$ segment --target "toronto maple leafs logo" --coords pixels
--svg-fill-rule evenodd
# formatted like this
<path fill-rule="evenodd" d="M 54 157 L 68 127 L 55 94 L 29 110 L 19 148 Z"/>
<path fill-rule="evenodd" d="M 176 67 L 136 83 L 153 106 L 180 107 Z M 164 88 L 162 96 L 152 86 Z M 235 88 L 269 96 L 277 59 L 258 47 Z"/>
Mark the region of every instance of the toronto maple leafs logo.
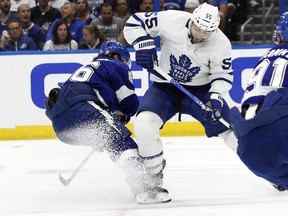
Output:
<path fill-rule="evenodd" d="M 175 56 L 171 54 L 170 57 L 170 66 L 169 75 L 175 79 L 176 80 L 183 83 L 191 82 L 194 76 L 199 73 L 200 69 L 200 66 L 198 66 L 192 67 L 192 63 L 190 59 L 185 55 L 181 55 L 179 58 L 179 60 L 178 62 Z"/>

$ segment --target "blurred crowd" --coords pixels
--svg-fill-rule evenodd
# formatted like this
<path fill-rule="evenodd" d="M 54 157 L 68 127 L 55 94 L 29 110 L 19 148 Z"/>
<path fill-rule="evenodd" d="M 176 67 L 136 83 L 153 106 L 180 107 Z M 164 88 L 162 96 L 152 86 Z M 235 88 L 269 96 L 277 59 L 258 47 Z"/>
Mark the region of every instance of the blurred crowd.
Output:
<path fill-rule="evenodd" d="M 123 26 L 131 14 L 138 12 L 152 12 L 154 11 L 154 0 L 49 0 L 0 0 L 0 17 L 1 21 L 0 28 L 0 51 L 37 50 L 66 50 L 89 49 L 96 49 L 100 47 L 104 41 L 114 39 L 119 41 L 128 47 L 131 46 L 125 42 L 122 32 Z M 256 10 L 261 5 L 255 0 L 159 0 L 159 9 L 155 10 L 183 10 L 192 13 L 194 9 L 204 2 L 217 6 L 219 9 L 221 20 L 219 27 L 231 41 L 237 41 L 238 37 L 237 33 L 239 25 L 243 24 L 247 19 L 247 11 L 250 9 Z"/>

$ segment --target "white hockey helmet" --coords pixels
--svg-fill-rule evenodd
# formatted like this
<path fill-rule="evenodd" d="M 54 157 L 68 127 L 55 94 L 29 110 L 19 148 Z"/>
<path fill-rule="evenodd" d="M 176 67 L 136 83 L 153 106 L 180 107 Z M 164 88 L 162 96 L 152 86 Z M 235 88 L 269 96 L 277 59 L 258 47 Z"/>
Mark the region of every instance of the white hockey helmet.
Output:
<path fill-rule="evenodd" d="M 193 14 L 193 23 L 199 28 L 204 31 L 208 31 L 210 32 L 214 31 L 219 28 L 218 27 L 220 23 L 220 18 L 218 8 L 205 2 L 197 7 L 194 11 Z"/>

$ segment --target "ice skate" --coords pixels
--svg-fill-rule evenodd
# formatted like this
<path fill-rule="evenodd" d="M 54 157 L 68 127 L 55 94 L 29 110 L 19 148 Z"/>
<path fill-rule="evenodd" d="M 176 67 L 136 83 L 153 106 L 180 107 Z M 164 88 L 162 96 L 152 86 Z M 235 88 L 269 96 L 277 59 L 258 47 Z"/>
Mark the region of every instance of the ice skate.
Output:
<path fill-rule="evenodd" d="M 287 191 L 285 190 L 287 189 L 282 186 L 273 184 L 273 187 L 277 190 L 281 192 Z"/>
<path fill-rule="evenodd" d="M 126 180 L 130 188 L 136 199 L 136 202 L 140 204 L 149 204 L 166 203 L 171 201 L 171 198 L 169 196 L 169 192 L 164 188 L 162 188 L 163 180 L 163 170 L 166 163 L 164 159 L 161 166 L 163 166 L 160 172 L 154 175 L 150 173 L 149 169 L 145 168 L 142 159 L 139 157 L 130 157 L 123 165 L 126 176 Z"/>
<path fill-rule="evenodd" d="M 136 202 L 139 204 L 151 204 L 166 203 L 171 201 L 172 200 L 169 195 L 169 193 L 167 189 L 160 187 L 156 187 L 154 188 L 148 189 L 136 195 Z"/>
<path fill-rule="evenodd" d="M 138 190 L 136 196 L 135 194 L 136 202 L 139 204 L 151 204 L 166 203 L 171 201 L 172 199 L 170 198 L 168 190 L 162 187 L 163 183 L 163 171 L 166 165 L 166 161 L 164 160 L 163 160 L 161 166 L 162 164 L 162 168 L 160 172 L 156 174 L 151 174 L 149 171 L 145 170 L 147 172 L 142 176 L 143 178 L 141 184 L 140 190 Z"/>

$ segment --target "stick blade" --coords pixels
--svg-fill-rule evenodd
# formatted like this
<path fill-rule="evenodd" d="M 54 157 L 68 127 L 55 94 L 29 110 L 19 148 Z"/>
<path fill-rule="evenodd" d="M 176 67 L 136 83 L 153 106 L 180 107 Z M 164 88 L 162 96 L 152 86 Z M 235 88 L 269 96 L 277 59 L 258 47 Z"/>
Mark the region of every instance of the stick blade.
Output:
<path fill-rule="evenodd" d="M 71 181 L 69 179 L 65 179 L 62 175 L 61 177 L 61 174 L 58 174 L 59 179 L 61 183 L 65 186 L 67 186 Z"/>

